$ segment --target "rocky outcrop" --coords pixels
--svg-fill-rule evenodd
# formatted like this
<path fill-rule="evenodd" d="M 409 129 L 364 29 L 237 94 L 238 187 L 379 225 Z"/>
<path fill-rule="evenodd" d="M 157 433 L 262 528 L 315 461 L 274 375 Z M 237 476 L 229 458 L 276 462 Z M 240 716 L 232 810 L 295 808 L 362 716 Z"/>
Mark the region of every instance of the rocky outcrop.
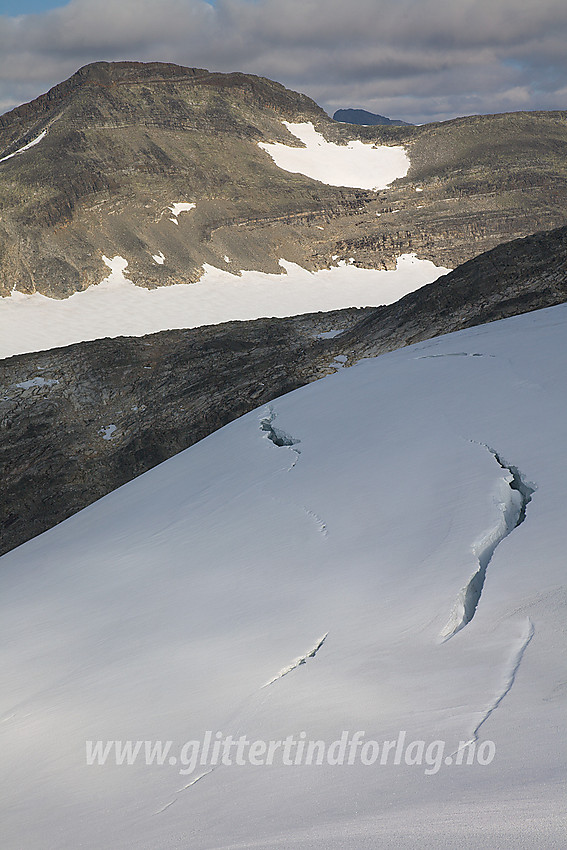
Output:
<path fill-rule="evenodd" d="M 349 326 L 368 310 L 352 310 L 282 319 L 263 319 L 188 330 L 168 331 L 140 338 L 106 339 L 0 360 L 0 469 L 3 497 L 0 507 L 0 554 L 53 526 L 86 505 L 189 446 L 240 415 L 333 369 L 326 342 L 317 338 L 318 333 Z"/>
<path fill-rule="evenodd" d="M 365 356 L 373 356 L 443 334 L 554 305 L 567 301 L 567 226 L 550 232 L 540 233 L 502 245 L 464 264 L 445 276 L 390 305 L 374 309 L 340 337 L 341 349 L 352 360 Z"/>

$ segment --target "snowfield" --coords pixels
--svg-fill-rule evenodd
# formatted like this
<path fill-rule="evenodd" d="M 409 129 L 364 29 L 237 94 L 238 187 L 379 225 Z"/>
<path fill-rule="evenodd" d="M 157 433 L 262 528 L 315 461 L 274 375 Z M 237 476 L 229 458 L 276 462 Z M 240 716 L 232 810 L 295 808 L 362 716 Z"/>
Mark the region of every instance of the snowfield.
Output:
<path fill-rule="evenodd" d="M 0 559 L 1 716 L 4 845 L 29 850 L 197 848 L 497 848 L 558 848 L 564 845 L 565 718 L 567 708 L 565 554 L 567 304 L 442 337 L 364 362 L 291 393 L 238 420 Z M 88 742 L 172 742 L 163 764 L 115 764 L 111 753 L 104 764 L 87 764 Z M 211 741 L 245 738 L 257 748 L 238 764 L 191 763 L 191 752 Z M 487 569 L 472 618 L 450 637 L 446 627 L 482 561 Z M 321 741 L 327 749 L 323 764 L 301 762 L 299 742 Z M 458 764 L 460 741 L 479 748 L 472 764 Z M 262 762 L 262 742 L 280 742 L 270 765 Z M 281 749 L 289 735 L 296 743 L 289 765 Z M 341 764 L 341 741 L 350 748 Z"/>
<path fill-rule="evenodd" d="M 38 293 L 31 295 L 14 292 L 0 300 L 0 358 L 100 338 L 127 335 L 139 336 L 173 328 L 188 328 L 237 320 L 245 320 L 268 316 L 287 316 L 346 307 L 373 306 L 391 303 L 450 271 L 413 255 L 402 255 L 397 262 L 397 269 L 390 271 L 358 268 L 343 261 L 329 269 L 311 273 L 297 265 L 281 260 L 285 274 L 267 274 L 256 271 L 245 271 L 239 276 L 205 264 L 202 278 L 195 284 L 181 284 L 150 290 L 137 286 L 126 277 L 128 260 L 119 256 L 102 258 L 112 273 L 99 284 L 62 300 L 49 298 Z M 155 262 L 162 263 L 165 259 L 161 253 L 153 256 Z"/>
<path fill-rule="evenodd" d="M 278 167 L 289 172 L 302 174 L 329 185 L 354 187 L 375 190 L 384 189 L 395 180 L 406 176 L 410 166 L 410 161 L 403 146 L 374 145 L 356 140 L 350 141 L 346 146 L 328 142 L 321 133 L 317 132 L 311 122 L 303 123 L 290 123 L 283 121 L 286 128 L 306 146 L 302 148 L 293 147 L 280 143 L 258 143 L 259 147 L 266 151 L 272 158 Z"/>

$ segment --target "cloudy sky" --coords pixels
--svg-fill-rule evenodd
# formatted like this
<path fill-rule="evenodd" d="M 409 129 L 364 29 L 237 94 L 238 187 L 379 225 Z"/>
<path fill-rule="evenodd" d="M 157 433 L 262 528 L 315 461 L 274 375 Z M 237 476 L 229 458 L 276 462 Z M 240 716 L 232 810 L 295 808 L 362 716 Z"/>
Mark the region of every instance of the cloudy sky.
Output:
<path fill-rule="evenodd" d="M 269 77 L 312 97 L 331 114 L 340 107 L 362 107 L 391 117 L 419 123 L 462 115 L 529 109 L 567 109 L 567 0 L 208 0 L 73 0 L 63 5 L 55 0 L 0 0 L 0 113 L 37 96 L 84 65 L 95 60 L 157 60 L 222 71 L 239 70 Z"/>

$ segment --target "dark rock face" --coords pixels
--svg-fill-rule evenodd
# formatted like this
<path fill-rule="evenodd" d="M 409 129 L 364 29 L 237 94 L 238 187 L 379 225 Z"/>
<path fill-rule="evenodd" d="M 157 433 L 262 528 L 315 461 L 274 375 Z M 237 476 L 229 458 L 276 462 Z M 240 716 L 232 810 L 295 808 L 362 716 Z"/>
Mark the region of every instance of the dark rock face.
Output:
<path fill-rule="evenodd" d="M 352 310 L 282 319 L 266 319 L 187 330 L 169 331 L 140 338 L 104 339 L 38 353 L 26 354 L 0 361 L 0 471 L 4 496 L 0 508 L 0 554 L 49 528 L 85 506 L 257 406 L 332 370 L 326 342 L 317 338 L 318 333 L 349 326 L 369 310 Z"/>
<path fill-rule="evenodd" d="M 204 262 L 233 272 L 245 268 L 278 273 L 280 257 L 312 270 L 331 266 L 333 256 L 352 258 L 361 267 L 393 268 L 400 253 L 409 252 L 451 268 L 506 240 L 567 224 L 567 112 L 523 113 L 468 118 L 422 126 L 353 126 L 334 121 L 310 99 L 263 78 L 242 74 L 222 74 L 162 63 L 102 62 L 87 66 L 40 98 L 0 117 L 0 159 L 15 152 L 47 129 L 47 135 L 32 149 L 0 162 L 0 296 L 14 289 L 62 298 L 101 280 L 109 273 L 101 255 L 126 257 L 130 279 L 146 288 L 198 280 Z M 281 122 L 311 122 L 330 141 L 344 144 L 354 137 L 372 143 L 405 146 L 412 164 L 408 175 L 381 192 L 329 186 L 279 169 L 257 143 L 272 140 L 300 146 Z M 178 202 L 196 203 L 191 215 L 181 215 L 176 226 L 169 221 L 168 205 Z M 161 251 L 167 259 L 161 266 L 151 259 Z"/>
<path fill-rule="evenodd" d="M 341 345 L 351 358 L 376 355 L 443 334 L 554 305 L 567 301 L 567 226 L 550 232 L 540 233 L 502 245 L 464 264 L 445 276 L 388 306 L 376 308 L 340 337 Z"/>
<path fill-rule="evenodd" d="M 169 331 L 141 338 L 103 339 L 44 352 L 21 355 L 0 362 L 0 469 L 4 496 L 0 510 L 1 552 L 7 551 L 56 524 L 103 495 L 192 444 L 233 419 L 286 392 L 334 371 L 333 358 L 343 354 L 349 363 L 440 334 L 567 301 L 567 231 L 566 227 L 511 242 L 464 264 L 450 274 L 387 307 L 313 314 L 285 319 L 263 319 L 188 330 Z M 319 333 L 342 328 L 340 336 L 320 340 Z"/>
<path fill-rule="evenodd" d="M 370 126 L 382 125 L 401 126 L 412 126 L 410 123 L 397 119 L 391 119 L 381 115 L 373 113 L 363 109 L 355 109 L 349 108 L 336 110 L 333 116 L 333 120 L 350 124 Z"/>

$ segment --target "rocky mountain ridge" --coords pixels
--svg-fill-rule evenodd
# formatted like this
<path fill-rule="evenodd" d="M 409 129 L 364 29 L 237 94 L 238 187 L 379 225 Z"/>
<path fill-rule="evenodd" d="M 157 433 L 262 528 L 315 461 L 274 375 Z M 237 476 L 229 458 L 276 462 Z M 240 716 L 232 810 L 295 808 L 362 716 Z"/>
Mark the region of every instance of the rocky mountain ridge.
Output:
<path fill-rule="evenodd" d="M 351 258 L 360 267 L 392 269 L 399 254 L 411 252 L 450 268 L 504 241 L 567 223 L 567 112 L 525 113 L 473 117 L 419 127 L 358 127 L 335 122 L 309 98 L 263 78 L 242 74 L 222 74 L 167 64 L 122 62 L 90 64 L 43 96 L 0 117 L 0 295 L 8 295 L 13 290 L 62 298 L 101 281 L 108 274 L 102 255 L 126 257 L 132 281 L 146 288 L 195 281 L 201 276 L 204 263 L 238 273 L 242 268 L 278 273 L 280 257 L 312 270 L 329 267 L 338 258 Z M 330 185 L 279 169 L 257 142 L 278 142 L 297 147 L 302 145 L 281 122 L 310 122 L 327 140 L 343 145 L 354 138 L 368 143 L 404 146 L 412 164 L 407 176 L 380 192 Z M 191 216 L 180 216 L 176 227 L 170 223 L 169 205 L 187 201 L 196 205 Z M 39 143 L 22 153 L 13 155 L 45 132 Z M 151 258 L 161 252 L 167 259 L 160 265 Z"/>

